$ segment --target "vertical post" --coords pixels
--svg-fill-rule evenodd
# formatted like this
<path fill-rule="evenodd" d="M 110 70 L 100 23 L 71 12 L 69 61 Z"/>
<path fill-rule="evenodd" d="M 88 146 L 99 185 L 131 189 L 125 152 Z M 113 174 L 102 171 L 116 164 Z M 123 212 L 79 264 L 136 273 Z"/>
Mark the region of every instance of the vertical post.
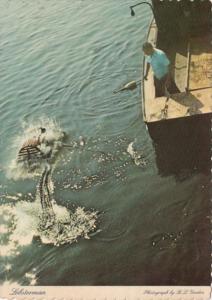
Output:
<path fill-rule="evenodd" d="M 188 42 L 187 55 L 188 55 L 187 64 L 187 73 L 186 84 L 186 88 L 185 89 L 187 94 L 189 92 L 189 88 L 190 74 L 190 66 L 191 54 L 191 50 L 190 39 Z"/>

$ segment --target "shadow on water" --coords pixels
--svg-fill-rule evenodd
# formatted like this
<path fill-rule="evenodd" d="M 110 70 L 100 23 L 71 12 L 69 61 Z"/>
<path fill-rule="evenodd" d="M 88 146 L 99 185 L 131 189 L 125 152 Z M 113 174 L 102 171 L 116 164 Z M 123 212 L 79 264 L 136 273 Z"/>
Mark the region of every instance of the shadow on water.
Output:
<path fill-rule="evenodd" d="M 203 116 L 196 116 L 188 118 L 167 121 L 159 123 L 153 123 L 147 127 L 151 136 L 152 137 L 156 155 L 156 162 L 159 173 L 162 176 L 174 175 L 177 181 L 181 181 L 191 176 L 196 173 L 202 173 L 206 175 L 210 174 L 211 155 L 210 151 L 211 129 L 211 115 L 205 115 Z"/>
<path fill-rule="evenodd" d="M 173 176 L 177 183 L 176 196 L 179 200 L 176 205 L 169 205 L 163 208 L 162 214 L 166 222 L 163 224 L 169 224 L 169 230 L 157 230 L 152 237 L 152 244 L 157 251 L 157 257 L 155 257 L 155 264 L 152 268 L 148 284 L 177 285 L 206 285 L 210 284 L 210 259 L 211 255 L 210 246 L 210 219 L 209 214 L 211 207 L 211 185 L 210 180 L 211 158 L 211 115 L 204 115 L 162 122 L 148 126 L 149 132 L 152 138 L 155 151 L 158 172 L 161 177 L 169 176 Z M 185 186 L 189 186 L 192 181 L 192 187 L 189 198 L 187 195 Z M 177 224 L 179 224 L 180 232 L 168 232 Z M 158 228 L 164 223 L 158 222 Z M 177 207 L 183 205 L 182 209 L 178 210 Z M 162 206 L 165 200 L 159 202 Z M 163 274 L 163 279 L 161 276 L 161 271 Z M 162 260 L 166 259 L 166 263 Z"/>

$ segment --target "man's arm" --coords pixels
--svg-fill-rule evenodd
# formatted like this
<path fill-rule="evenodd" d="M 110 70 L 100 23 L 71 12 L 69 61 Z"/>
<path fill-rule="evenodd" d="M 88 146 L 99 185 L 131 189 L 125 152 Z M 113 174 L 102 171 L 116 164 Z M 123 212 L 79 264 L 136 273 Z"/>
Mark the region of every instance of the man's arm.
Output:
<path fill-rule="evenodd" d="M 146 68 L 146 72 L 144 78 L 146 81 L 147 79 L 150 67 L 150 63 L 147 63 Z"/>

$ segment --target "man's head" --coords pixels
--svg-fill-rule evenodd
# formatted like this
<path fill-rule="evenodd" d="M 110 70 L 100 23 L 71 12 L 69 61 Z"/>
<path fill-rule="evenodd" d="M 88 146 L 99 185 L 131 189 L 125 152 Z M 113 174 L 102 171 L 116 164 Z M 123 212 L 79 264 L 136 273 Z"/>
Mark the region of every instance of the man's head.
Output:
<path fill-rule="evenodd" d="M 154 51 L 154 48 L 151 43 L 147 42 L 146 41 L 143 45 L 143 50 L 145 55 L 152 55 Z"/>

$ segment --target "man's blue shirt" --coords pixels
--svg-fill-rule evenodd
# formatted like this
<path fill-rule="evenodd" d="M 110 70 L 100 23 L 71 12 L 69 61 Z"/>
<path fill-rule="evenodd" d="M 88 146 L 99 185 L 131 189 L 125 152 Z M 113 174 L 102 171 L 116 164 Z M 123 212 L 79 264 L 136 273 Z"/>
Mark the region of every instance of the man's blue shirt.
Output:
<path fill-rule="evenodd" d="M 168 73 L 170 62 L 166 55 L 163 51 L 156 48 L 154 48 L 154 51 L 152 55 L 148 56 L 146 56 L 146 60 L 152 67 L 154 74 L 155 77 L 160 80 L 162 78 Z"/>

